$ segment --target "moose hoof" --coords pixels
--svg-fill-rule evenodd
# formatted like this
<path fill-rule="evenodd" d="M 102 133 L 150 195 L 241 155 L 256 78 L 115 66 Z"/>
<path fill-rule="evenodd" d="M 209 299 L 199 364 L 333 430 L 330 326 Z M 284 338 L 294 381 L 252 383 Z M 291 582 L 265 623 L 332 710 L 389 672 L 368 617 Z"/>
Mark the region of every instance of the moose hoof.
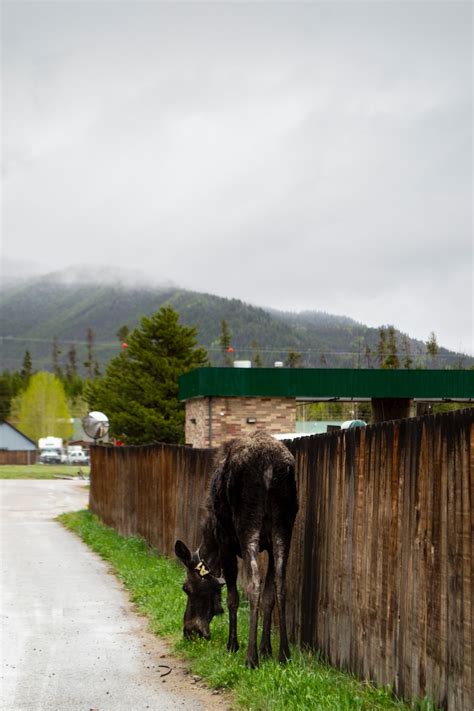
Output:
<path fill-rule="evenodd" d="M 280 650 L 278 659 L 279 663 L 283 664 L 287 663 L 290 659 L 290 654 L 289 650 Z"/>
<path fill-rule="evenodd" d="M 246 660 L 246 666 L 249 668 L 254 669 L 258 668 L 259 664 L 258 656 L 253 656 L 255 657 L 248 657 Z"/>
<path fill-rule="evenodd" d="M 227 650 L 233 652 L 237 652 L 239 648 L 239 645 L 237 640 L 232 640 L 234 641 L 229 641 L 227 644 Z"/>
<path fill-rule="evenodd" d="M 267 659 L 272 657 L 272 651 L 271 646 L 267 647 L 265 647 L 261 646 L 259 652 L 260 657 L 263 659 Z"/>

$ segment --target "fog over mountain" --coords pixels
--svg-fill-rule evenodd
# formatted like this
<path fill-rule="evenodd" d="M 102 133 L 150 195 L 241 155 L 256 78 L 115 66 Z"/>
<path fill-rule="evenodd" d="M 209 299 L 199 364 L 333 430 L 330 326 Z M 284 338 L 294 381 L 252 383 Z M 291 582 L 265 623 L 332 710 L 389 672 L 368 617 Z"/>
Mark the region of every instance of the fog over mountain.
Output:
<path fill-rule="evenodd" d="M 222 355 L 219 342 L 222 319 L 227 320 L 232 336 L 233 358 L 257 360 L 257 354 L 263 365 L 270 366 L 277 360 L 285 360 L 291 350 L 301 354 L 301 365 L 308 367 L 377 367 L 378 331 L 348 317 L 320 311 L 293 312 L 268 309 L 241 301 L 179 288 L 169 284 L 154 287 L 143 283 L 130 274 L 124 276 L 102 273 L 82 276 L 73 270 L 15 281 L 3 289 L 0 304 L 1 361 L 4 368 L 19 369 L 26 349 L 30 351 L 35 369 L 51 369 L 53 338 L 61 351 L 61 363 L 65 365 L 69 349 L 74 346 L 77 351 L 79 365 L 85 361 L 87 332 L 93 332 L 95 356 L 103 369 L 110 358 L 120 352 L 121 342 L 116 332 L 125 324 L 132 330 L 144 315 L 148 316 L 166 304 L 178 311 L 182 323 L 196 328 L 198 342 L 206 347 L 212 364 L 222 365 Z M 410 355 L 414 366 L 457 367 L 470 365 L 474 360 L 449 351 L 442 344 L 435 364 L 427 356 L 424 342 L 397 333 L 400 361 Z"/>

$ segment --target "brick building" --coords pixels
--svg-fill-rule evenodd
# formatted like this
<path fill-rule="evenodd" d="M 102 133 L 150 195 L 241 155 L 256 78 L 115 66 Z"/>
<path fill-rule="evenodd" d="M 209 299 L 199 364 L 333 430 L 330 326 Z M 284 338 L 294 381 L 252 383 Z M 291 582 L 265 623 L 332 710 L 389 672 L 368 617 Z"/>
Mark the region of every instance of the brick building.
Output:
<path fill-rule="evenodd" d="M 256 429 L 264 429 L 274 434 L 294 432 L 296 427 L 296 405 L 298 401 L 371 401 L 374 422 L 409 417 L 412 401 L 474 401 L 474 371 L 451 370 L 430 370 L 422 371 L 400 370 L 350 369 L 232 368 L 199 368 L 180 377 L 180 400 L 184 401 L 186 410 L 185 429 L 186 443 L 194 447 L 205 448 L 214 447 L 231 438 Z"/>
<path fill-rule="evenodd" d="M 250 433 L 256 429 L 264 429 L 273 434 L 277 434 L 294 431 L 296 420 L 296 402 L 295 398 L 271 397 L 214 397 L 193 398 L 186 402 L 186 414 L 185 429 L 186 443 L 190 444 L 195 447 L 206 448 L 216 446 L 227 440 L 240 435 L 246 432 Z"/>

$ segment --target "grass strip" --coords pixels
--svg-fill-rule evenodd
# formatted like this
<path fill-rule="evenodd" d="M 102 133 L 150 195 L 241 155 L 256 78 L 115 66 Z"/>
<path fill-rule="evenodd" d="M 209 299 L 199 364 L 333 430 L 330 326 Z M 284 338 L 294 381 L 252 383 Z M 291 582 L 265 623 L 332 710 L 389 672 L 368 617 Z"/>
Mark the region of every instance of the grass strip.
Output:
<path fill-rule="evenodd" d="M 0 465 L 0 479 L 53 479 L 63 476 L 78 476 L 81 471 L 84 476 L 89 476 L 90 466 L 78 465 L 68 465 L 60 464 L 56 465 L 40 464 L 33 464 L 31 465 Z"/>
<path fill-rule="evenodd" d="M 193 673 L 203 677 L 212 688 L 231 689 L 237 705 L 252 711 L 337 711 L 399 709 L 410 709 L 420 711 L 435 711 L 435 707 L 427 700 L 405 704 L 394 697 L 389 687 L 377 688 L 329 666 L 316 655 L 302 652 L 293 647 L 291 661 L 284 666 L 271 659 L 263 663 L 257 671 L 245 668 L 245 645 L 248 629 L 248 609 L 244 600 L 239 611 L 239 637 L 243 647 L 235 654 L 226 651 L 227 627 L 227 614 L 215 619 L 212 624 L 212 639 L 208 642 L 201 640 L 187 641 L 182 638 L 182 624 L 185 600 L 181 587 L 184 580 L 184 571 L 177 562 L 157 555 L 143 539 L 135 537 L 124 538 L 113 529 L 102 524 L 97 517 L 87 511 L 60 515 L 59 519 L 66 527 L 75 532 L 95 551 L 112 566 L 118 578 L 122 580 L 138 610 L 149 618 L 152 631 L 168 638 L 177 654 L 189 660 Z"/>

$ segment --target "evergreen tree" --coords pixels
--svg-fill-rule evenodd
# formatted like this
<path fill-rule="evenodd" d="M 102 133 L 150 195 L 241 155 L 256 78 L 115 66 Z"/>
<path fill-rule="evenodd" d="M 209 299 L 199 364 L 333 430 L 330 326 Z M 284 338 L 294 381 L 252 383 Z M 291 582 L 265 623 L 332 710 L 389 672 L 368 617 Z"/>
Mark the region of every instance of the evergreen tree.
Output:
<path fill-rule="evenodd" d="M 290 350 L 287 355 L 285 362 L 285 367 L 293 368 L 297 368 L 302 367 L 302 357 L 301 353 L 295 352 L 297 351 Z"/>
<path fill-rule="evenodd" d="M 404 334 L 402 337 L 403 359 L 403 367 L 410 370 L 413 364 L 413 359 L 411 355 L 411 345 L 408 336 Z"/>
<path fill-rule="evenodd" d="M 383 368 L 384 364 L 387 354 L 387 350 L 386 333 L 384 327 L 379 327 L 379 339 L 377 347 L 377 356 L 379 368 Z"/>
<path fill-rule="evenodd" d="M 74 344 L 72 344 L 69 349 L 67 354 L 66 375 L 67 379 L 71 380 L 75 378 L 78 374 L 77 361 L 77 353 L 76 348 Z"/>
<path fill-rule="evenodd" d="M 11 401 L 11 393 L 9 379 L 6 374 L 2 373 L 0 377 L 0 422 L 5 421 L 8 417 L 10 413 Z"/>
<path fill-rule="evenodd" d="M 129 328 L 127 325 L 123 325 L 117 330 L 116 334 L 118 338 L 120 343 L 122 344 L 127 341 L 127 338 L 129 334 Z"/>
<path fill-rule="evenodd" d="M 224 318 L 221 322 L 221 334 L 219 340 L 219 344 L 221 349 L 223 360 L 224 366 L 232 366 L 232 358 L 229 353 L 229 349 L 231 346 L 231 333 L 227 322 Z"/>
<path fill-rule="evenodd" d="M 78 372 L 77 357 L 77 352 L 75 344 L 72 344 L 69 349 L 67 354 L 66 373 L 64 381 L 64 385 L 67 396 L 74 402 L 82 393 L 83 389 L 83 382 Z"/>
<path fill-rule="evenodd" d="M 24 390 L 26 385 L 21 373 L 17 371 L 4 370 L 0 376 L 0 421 L 3 421 L 11 417 L 12 404 L 15 398 Z"/>
<path fill-rule="evenodd" d="M 87 357 L 83 364 L 86 369 L 87 378 L 91 380 L 100 376 L 99 365 L 95 355 L 94 345 L 95 343 L 95 334 L 92 328 L 88 328 L 86 334 L 86 341 Z"/>
<path fill-rule="evenodd" d="M 61 380 L 63 376 L 62 369 L 61 370 L 59 359 L 62 352 L 59 347 L 58 337 L 54 335 L 52 343 L 52 369 L 54 374 L 57 378 Z"/>
<path fill-rule="evenodd" d="M 427 352 L 431 359 L 431 366 L 434 368 L 436 365 L 437 356 L 439 352 L 439 348 L 436 336 L 434 332 L 431 332 L 428 340 L 426 343 L 426 348 Z"/>
<path fill-rule="evenodd" d="M 28 385 L 30 378 L 32 374 L 32 359 L 29 350 L 26 350 L 24 356 L 20 373 L 23 382 L 25 387 Z"/>
<path fill-rule="evenodd" d="M 251 344 L 252 350 L 253 348 L 252 359 L 254 367 L 261 367 L 263 366 L 263 362 L 261 354 L 259 349 L 258 342 L 254 340 Z"/>
<path fill-rule="evenodd" d="M 373 367 L 372 362 L 372 352 L 371 348 L 367 345 L 365 347 L 365 352 L 366 366 L 369 370 Z"/>
<path fill-rule="evenodd" d="M 144 317 L 137 328 L 129 335 L 127 348 L 109 362 L 104 377 L 87 383 L 85 396 L 91 408 L 106 413 L 110 422 L 110 432 L 113 436 L 124 437 L 128 444 L 139 444 L 157 442 L 179 443 L 184 441 L 184 405 L 178 401 L 179 375 L 208 363 L 205 349 L 196 347 L 196 329 L 179 325 L 179 315 L 171 307 L 163 307 L 149 318 Z"/>
<path fill-rule="evenodd" d="M 388 337 L 386 346 L 387 354 L 382 364 L 382 368 L 387 369 L 398 369 L 399 367 L 398 349 L 395 328 L 392 326 L 388 326 Z"/>
<path fill-rule="evenodd" d="M 34 441 L 45 436 L 54 436 L 66 439 L 70 437 L 73 431 L 70 414 L 63 385 L 59 379 L 49 372 L 39 372 L 32 375 L 27 389 L 16 398 L 14 404 L 14 412 L 19 429 Z"/>
<path fill-rule="evenodd" d="M 355 362 L 353 365 L 356 369 L 360 369 L 361 368 L 362 348 L 363 343 L 363 339 L 362 337 L 358 337 L 355 344 L 357 348 L 357 354 Z"/>

